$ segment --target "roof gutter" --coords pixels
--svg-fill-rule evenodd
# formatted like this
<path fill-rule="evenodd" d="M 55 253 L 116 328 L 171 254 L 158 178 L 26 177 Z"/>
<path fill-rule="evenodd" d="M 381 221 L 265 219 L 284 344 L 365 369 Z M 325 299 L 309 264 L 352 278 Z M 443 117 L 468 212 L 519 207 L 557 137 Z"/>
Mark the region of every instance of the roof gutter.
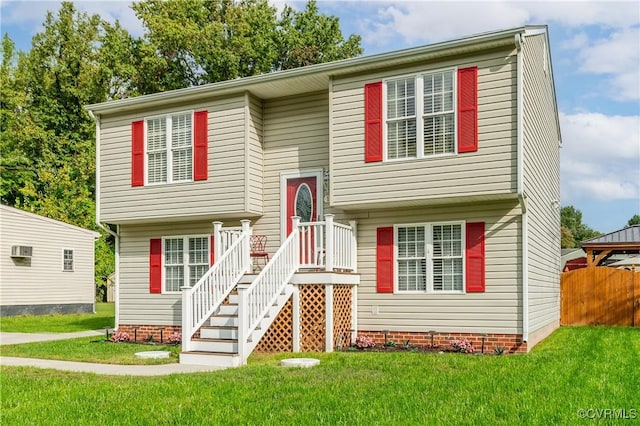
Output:
<path fill-rule="evenodd" d="M 522 280 L 522 341 L 527 343 L 529 334 L 529 314 L 528 271 L 528 224 L 526 196 L 524 190 L 524 154 L 523 131 L 524 102 L 523 97 L 523 67 L 524 57 L 523 46 L 524 40 L 521 33 L 514 34 L 517 53 L 517 119 L 517 193 L 521 210 L 522 235 L 521 244 Z"/>
<path fill-rule="evenodd" d="M 114 237 L 115 251 L 115 322 L 114 326 L 117 330 L 119 322 L 119 255 L 120 249 L 119 226 L 117 226 L 117 231 L 113 232 L 110 228 L 101 223 L 100 218 L 100 157 L 101 125 L 100 115 L 96 115 L 90 110 L 87 111 L 96 124 L 96 167 L 95 190 L 95 224 L 101 229 Z"/>

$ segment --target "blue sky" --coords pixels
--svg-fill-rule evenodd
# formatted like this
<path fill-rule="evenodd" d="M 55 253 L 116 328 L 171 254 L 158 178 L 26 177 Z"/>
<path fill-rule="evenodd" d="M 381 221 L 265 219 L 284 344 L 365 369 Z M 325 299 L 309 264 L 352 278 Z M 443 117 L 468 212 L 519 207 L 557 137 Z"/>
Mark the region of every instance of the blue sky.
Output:
<path fill-rule="evenodd" d="M 602 232 L 610 232 L 623 227 L 634 214 L 640 214 L 640 1 L 557 1 L 553 2 L 493 1 L 320 1 L 318 5 L 322 13 L 339 17 L 344 35 L 354 33 L 362 36 L 365 55 L 417 46 L 477 33 L 526 25 L 548 24 L 550 33 L 551 49 L 563 142 L 561 153 L 561 204 L 574 206 L 583 212 L 583 222 Z M 1 0 L 0 17 L 1 32 L 9 34 L 20 50 L 29 50 L 32 36 L 41 30 L 46 10 L 57 11 L 60 3 L 56 1 L 29 1 Z M 108 20 L 118 19 L 134 35 L 141 36 L 145 30 L 125 1 L 76 1 L 79 10 L 97 14 Z M 304 7 L 305 2 L 271 1 L 279 10 L 287 3 L 299 9 Z"/>

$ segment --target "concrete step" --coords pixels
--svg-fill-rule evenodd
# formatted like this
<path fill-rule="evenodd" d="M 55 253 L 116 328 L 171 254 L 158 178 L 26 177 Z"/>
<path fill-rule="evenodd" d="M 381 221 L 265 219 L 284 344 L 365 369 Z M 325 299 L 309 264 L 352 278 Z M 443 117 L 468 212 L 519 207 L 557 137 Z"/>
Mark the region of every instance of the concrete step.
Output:
<path fill-rule="evenodd" d="M 207 339 L 238 339 L 238 331 L 237 327 L 225 326 L 227 327 L 211 327 L 203 326 L 200 330 L 200 337 Z"/>
<path fill-rule="evenodd" d="M 229 315 L 217 315 L 210 317 L 209 326 L 216 327 L 238 327 L 238 317 Z"/>
<path fill-rule="evenodd" d="M 194 351 L 208 352 L 231 353 L 238 353 L 238 341 L 234 339 L 219 339 L 199 338 L 195 338 L 191 340 L 191 349 Z"/>
<path fill-rule="evenodd" d="M 188 352 L 181 352 L 179 357 L 180 359 L 180 364 L 199 365 L 227 367 L 236 367 L 242 364 L 240 358 L 237 354 L 190 351 Z"/>

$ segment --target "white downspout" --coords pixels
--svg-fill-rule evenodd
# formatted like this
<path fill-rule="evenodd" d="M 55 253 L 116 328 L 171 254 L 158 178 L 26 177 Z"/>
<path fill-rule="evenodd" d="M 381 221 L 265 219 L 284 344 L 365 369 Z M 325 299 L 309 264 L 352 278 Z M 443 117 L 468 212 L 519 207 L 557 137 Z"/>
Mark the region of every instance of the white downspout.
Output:
<path fill-rule="evenodd" d="M 528 224 L 526 196 L 524 192 L 524 184 L 523 180 L 524 170 L 523 118 L 524 114 L 523 87 L 523 36 L 519 33 L 515 35 L 515 42 L 517 50 L 517 193 L 521 209 L 522 231 L 521 249 L 522 255 L 522 338 L 523 342 L 528 342 L 529 328 L 528 261 Z"/>
<path fill-rule="evenodd" d="M 100 115 L 94 115 L 92 111 L 88 110 L 89 116 L 96 122 L 96 168 L 95 191 L 95 210 L 96 208 L 95 222 L 98 227 L 114 237 L 115 251 L 115 321 L 114 328 L 117 329 L 119 324 L 119 255 L 120 249 L 119 226 L 118 224 L 116 232 L 114 232 L 109 228 L 103 225 L 100 220 L 100 136 Z"/>

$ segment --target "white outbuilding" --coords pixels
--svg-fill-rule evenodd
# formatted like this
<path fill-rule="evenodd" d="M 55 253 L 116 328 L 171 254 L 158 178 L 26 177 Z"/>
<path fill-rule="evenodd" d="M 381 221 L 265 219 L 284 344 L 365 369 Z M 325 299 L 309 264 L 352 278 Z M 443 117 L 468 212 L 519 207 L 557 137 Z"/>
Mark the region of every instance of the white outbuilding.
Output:
<path fill-rule="evenodd" d="M 99 233 L 0 204 L 0 316 L 33 315 L 56 313 L 87 313 L 94 312 L 95 302 L 94 264 L 94 243 L 96 238 L 101 237 Z"/>

